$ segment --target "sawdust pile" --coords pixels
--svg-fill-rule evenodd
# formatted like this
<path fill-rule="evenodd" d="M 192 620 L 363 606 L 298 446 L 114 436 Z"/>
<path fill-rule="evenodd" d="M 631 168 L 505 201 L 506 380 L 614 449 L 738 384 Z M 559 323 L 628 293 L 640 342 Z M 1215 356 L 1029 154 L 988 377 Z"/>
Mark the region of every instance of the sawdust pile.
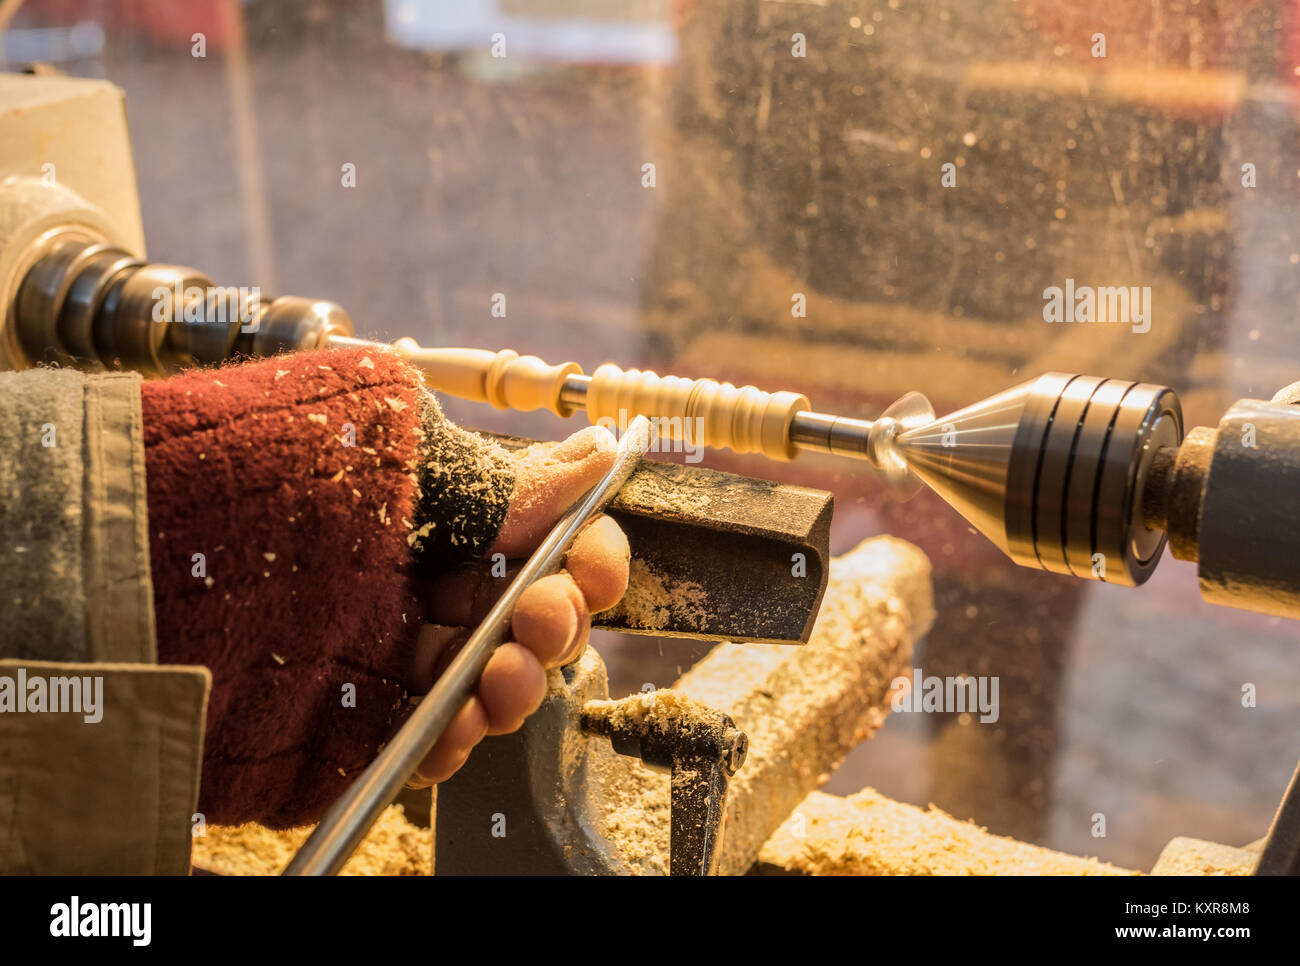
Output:
<path fill-rule="evenodd" d="M 1252 875 L 1260 857 L 1258 852 L 1187 837 L 1176 837 L 1166 845 L 1151 872 L 1152 875 L 1174 876 L 1247 876 Z"/>
<path fill-rule="evenodd" d="M 712 726 L 717 721 L 718 714 L 706 704 L 670 689 L 658 689 L 623 699 L 590 701 L 584 707 L 584 713 L 599 715 L 615 729 L 635 731 L 655 729 L 671 732 L 688 731 Z"/>
<path fill-rule="evenodd" d="M 834 875 L 1050 875 L 1119 876 L 1139 874 L 1089 858 L 1081 858 L 993 835 L 972 823 L 959 821 L 932 806 L 927 810 L 894 801 L 869 788 L 845 798 L 815 792 L 806 798 L 762 849 L 756 871 L 766 874 Z"/>
<path fill-rule="evenodd" d="M 628 626 L 658 631 L 671 622 L 682 626 L 701 626 L 708 614 L 708 595 L 700 585 L 692 581 L 675 581 L 654 571 L 642 559 L 634 557 L 630 562 L 628 587 L 619 603 L 607 613 L 612 617 L 624 619 Z"/>
<path fill-rule="evenodd" d="M 594 770 L 591 775 L 598 787 L 598 795 L 604 806 L 595 816 L 599 830 L 617 849 L 632 873 L 639 875 L 668 875 L 670 848 L 670 799 L 669 776 L 663 772 L 654 770 L 633 759 L 625 759 L 611 768 Z"/>
<path fill-rule="evenodd" d="M 311 832 L 310 827 L 277 831 L 252 823 L 239 826 L 209 826 L 204 835 L 193 838 L 192 864 L 197 868 L 227 876 L 256 875 L 279 875 Z M 407 822 L 401 805 L 393 805 L 386 809 L 341 871 L 341 875 L 374 876 L 430 875 L 432 871 L 432 847 L 431 832 Z"/>
<path fill-rule="evenodd" d="M 644 465 L 631 476 L 618 495 L 617 506 L 632 507 L 669 517 L 682 516 L 695 517 L 708 510 L 716 501 L 729 499 L 726 488 L 719 485 L 715 475 L 697 470 L 691 472 L 674 464 L 660 463 L 652 466 Z"/>

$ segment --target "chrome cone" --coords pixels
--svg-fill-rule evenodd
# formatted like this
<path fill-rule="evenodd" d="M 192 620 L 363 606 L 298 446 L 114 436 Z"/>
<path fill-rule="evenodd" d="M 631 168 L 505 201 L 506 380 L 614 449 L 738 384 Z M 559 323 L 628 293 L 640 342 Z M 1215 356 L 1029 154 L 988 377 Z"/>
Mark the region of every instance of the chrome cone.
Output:
<path fill-rule="evenodd" d="M 1009 469 L 1017 433 L 1033 384 L 1032 380 L 953 413 L 900 433 L 893 441 L 893 456 L 905 463 L 912 473 L 942 497 L 1000 549 L 1009 553 L 1005 512 Z"/>

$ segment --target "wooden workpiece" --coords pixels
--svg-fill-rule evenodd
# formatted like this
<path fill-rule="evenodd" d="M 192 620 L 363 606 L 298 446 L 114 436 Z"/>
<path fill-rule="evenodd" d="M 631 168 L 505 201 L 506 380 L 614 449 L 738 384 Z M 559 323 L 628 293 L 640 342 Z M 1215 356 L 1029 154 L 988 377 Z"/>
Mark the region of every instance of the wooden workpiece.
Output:
<path fill-rule="evenodd" d="M 587 386 L 584 405 L 590 422 L 622 430 L 638 414 L 654 419 L 656 431 L 665 438 L 684 439 L 694 445 L 729 448 L 739 453 L 760 453 L 774 460 L 791 460 L 798 454 L 790 438 L 790 427 L 796 413 L 811 409 L 807 397 L 793 392 L 770 392 L 706 378 L 693 379 L 634 369 L 625 370 L 608 363 L 595 369 Z M 426 348 L 407 337 L 395 341 L 393 348 L 423 372 L 429 388 L 461 398 L 519 411 L 548 410 L 566 418 L 574 412 L 561 393 L 568 377 L 583 374 L 577 363 L 549 364 L 534 356 L 522 356 L 508 348 L 497 352 L 468 348 Z"/>
<path fill-rule="evenodd" d="M 544 409 L 566 417 L 573 412 L 559 401 L 561 390 L 566 376 L 581 372 L 581 367 L 571 362 L 551 366 L 535 356 L 522 356 L 513 350 L 504 349 L 497 352 L 470 348 L 425 348 L 409 337 L 397 340 L 393 346 L 407 361 L 424 373 L 426 384 L 431 389 L 474 402 L 486 402 L 496 408 L 529 411 Z"/>
<path fill-rule="evenodd" d="M 652 371 L 624 370 L 610 363 L 596 368 L 586 394 L 586 412 L 591 422 L 622 426 L 638 413 L 658 418 L 659 432 L 676 439 L 687 433 L 691 442 L 712 447 L 726 447 L 740 453 L 758 453 L 775 460 L 792 460 L 798 452 L 788 436 L 795 413 L 811 409 L 807 397 L 793 392 L 767 392 L 748 385 L 741 387 L 711 379 L 691 379 L 674 376 L 660 376 Z"/>
<path fill-rule="evenodd" d="M 846 798 L 815 792 L 803 800 L 762 848 L 755 871 L 769 875 L 1130 875 L 1139 874 L 1089 858 L 1082 858 L 995 835 L 972 823 L 960 821 L 933 807 L 923 809 L 889 799 L 870 788 Z"/>
<path fill-rule="evenodd" d="M 1150 874 L 1160 876 L 1251 876 L 1259 860 L 1262 841 L 1246 848 L 1239 848 L 1193 838 L 1180 836 L 1171 840 L 1162 851 Z"/>

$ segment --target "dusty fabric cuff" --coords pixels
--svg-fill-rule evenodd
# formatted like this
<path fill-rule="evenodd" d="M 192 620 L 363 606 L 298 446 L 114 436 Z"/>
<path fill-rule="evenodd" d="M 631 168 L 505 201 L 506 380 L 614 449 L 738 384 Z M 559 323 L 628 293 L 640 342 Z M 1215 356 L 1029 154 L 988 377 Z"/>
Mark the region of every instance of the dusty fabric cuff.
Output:
<path fill-rule="evenodd" d="M 140 378 L 131 373 L 88 375 L 70 370 L 38 369 L 0 375 L 0 814 L 0 873 L 187 874 L 192 825 L 198 791 L 209 674 L 202 668 L 158 667 L 149 551 Z"/>
<path fill-rule="evenodd" d="M 421 422 L 424 436 L 419 467 L 419 495 L 412 543 L 421 567 L 429 571 L 442 572 L 463 562 L 482 558 L 501 532 L 516 477 L 504 449 L 472 432 L 461 429 L 446 418 L 432 392 L 421 391 Z"/>
<path fill-rule="evenodd" d="M 70 370 L 38 369 L 0 375 L 0 592 L 6 605 L 0 609 L 0 657 L 93 661 L 152 662 L 157 659 L 147 526 L 147 509 L 139 375 L 132 373 L 88 375 Z"/>

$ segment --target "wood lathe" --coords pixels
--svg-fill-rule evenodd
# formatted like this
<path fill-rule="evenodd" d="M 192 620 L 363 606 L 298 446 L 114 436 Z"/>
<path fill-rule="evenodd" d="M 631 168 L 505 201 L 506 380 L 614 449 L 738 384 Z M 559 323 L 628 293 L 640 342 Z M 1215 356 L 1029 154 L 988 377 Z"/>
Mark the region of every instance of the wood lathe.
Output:
<path fill-rule="evenodd" d="M 1167 542 L 1176 557 L 1197 561 L 1202 594 L 1212 602 L 1291 617 L 1300 616 L 1300 525 L 1285 499 L 1300 481 L 1300 383 L 1267 400 L 1241 400 L 1213 427 L 1185 429 L 1177 395 L 1165 385 L 1051 372 L 942 417 L 920 393 L 908 393 L 873 419 L 819 412 L 805 395 L 603 365 L 587 376 L 575 362 L 553 365 L 513 350 L 424 347 L 407 338 L 389 345 L 360 338 L 349 314 L 334 302 L 296 297 L 263 298 L 258 289 L 217 287 L 202 271 L 146 259 L 124 126 L 110 121 L 115 96 L 106 85 L 87 85 L 86 108 L 64 94 L 76 81 L 7 78 L 4 99 L 20 103 L 6 119 L 4 146 L 31 144 L 36 130 L 80 130 L 112 162 L 91 173 L 59 157 L 60 184 L 49 183 L 11 157 L 0 195 L 0 368 L 42 364 L 133 369 L 157 377 L 191 366 L 335 346 L 365 346 L 400 353 L 440 392 L 504 409 L 576 414 L 618 429 L 643 414 L 663 436 L 787 461 L 809 450 L 867 463 L 901 499 L 928 485 L 1018 564 L 1106 583 L 1138 586 L 1149 578 Z M 695 868 L 745 871 L 789 812 L 878 723 L 888 684 L 931 619 L 929 599 L 889 609 L 928 581 L 928 565 L 893 545 L 873 550 L 889 563 L 875 584 L 852 572 L 839 596 L 878 615 L 876 624 L 826 621 L 819 637 L 812 633 L 828 577 L 830 497 L 818 491 L 691 469 L 695 481 L 737 495 L 742 512 L 666 510 L 634 485 L 648 473 L 677 486 L 679 468 L 642 468 L 612 505 L 637 554 L 658 553 L 657 566 L 708 586 L 709 615 L 674 612 L 656 626 L 605 622 L 618 630 L 766 644 L 814 641 L 747 693 L 716 705 L 740 709 L 735 722 L 756 736 L 754 766 L 738 775 L 740 820 L 721 851 L 707 834 L 688 845 Z M 621 827 L 591 832 L 583 822 L 596 807 L 592 775 L 608 772 L 610 789 L 632 787 L 630 765 L 591 741 L 574 760 L 575 715 L 608 698 L 603 668 L 594 656 L 570 675 L 519 735 L 497 743 L 443 790 L 438 830 L 440 871 L 482 870 L 485 856 L 458 836 L 503 774 L 530 776 L 520 794 L 538 813 L 511 841 L 510 868 L 599 871 L 659 870 L 662 856 L 604 850 Z M 1271 869 L 1295 868 L 1299 792 L 1279 814 L 1274 837 L 1291 855 L 1264 854 Z M 678 759 L 647 748 L 648 732 L 616 736 L 642 764 L 681 767 Z M 673 841 L 691 831 L 692 816 L 646 823 Z M 835 721 L 835 740 L 810 740 L 800 721 Z M 674 802 L 661 783 L 645 786 L 658 818 Z M 760 610 L 743 604 L 760 585 L 783 603 Z M 798 556 L 808 580 L 782 579 Z M 608 723 L 590 716 L 587 729 L 607 738 Z M 816 683 L 799 704 L 794 683 Z M 734 736 L 726 719 L 717 719 L 718 735 Z M 779 679 L 788 686 L 773 696 L 766 681 Z M 772 701 L 785 702 L 784 714 L 766 714 Z M 717 794 L 704 797 L 705 809 L 721 805 Z M 752 801 L 775 803 L 761 815 Z"/>
<path fill-rule="evenodd" d="M 1255 499 L 1256 495 L 1294 493 L 1300 479 L 1300 383 L 1267 400 L 1241 400 L 1225 414 L 1217 428 L 1197 427 L 1185 435 L 1178 396 L 1170 387 L 1061 372 L 1048 373 L 945 416 L 938 416 L 922 394 L 909 392 L 873 420 L 817 412 L 802 394 L 602 365 L 588 377 L 576 363 L 551 364 L 510 349 L 428 348 L 406 337 L 389 346 L 356 337 L 351 316 L 332 302 L 293 297 L 266 300 L 243 289 L 218 288 L 196 270 L 135 259 L 130 252 L 67 228 L 46 233 L 19 284 L 2 332 L 10 366 L 40 362 L 132 368 L 154 375 L 238 357 L 339 346 L 363 346 L 395 350 L 424 372 L 429 387 L 457 397 L 521 411 L 548 410 L 564 418 L 583 410 L 591 422 L 618 429 L 638 415 L 648 416 L 660 436 L 786 461 L 809 450 L 864 461 L 880 473 L 891 492 L 904 500 L 924 485 L 933 489 L 1017 564 L 1093 580 L 1137 587 L 1150 577 L 1168 541 L 1176 558 L 1197 561 L 1202 595 L 1209 601 L 1285 617 L 1300 617 L 1300 522 L 1283 500 Z M 193 293 L 160 306 L 154 291 Z"/>

